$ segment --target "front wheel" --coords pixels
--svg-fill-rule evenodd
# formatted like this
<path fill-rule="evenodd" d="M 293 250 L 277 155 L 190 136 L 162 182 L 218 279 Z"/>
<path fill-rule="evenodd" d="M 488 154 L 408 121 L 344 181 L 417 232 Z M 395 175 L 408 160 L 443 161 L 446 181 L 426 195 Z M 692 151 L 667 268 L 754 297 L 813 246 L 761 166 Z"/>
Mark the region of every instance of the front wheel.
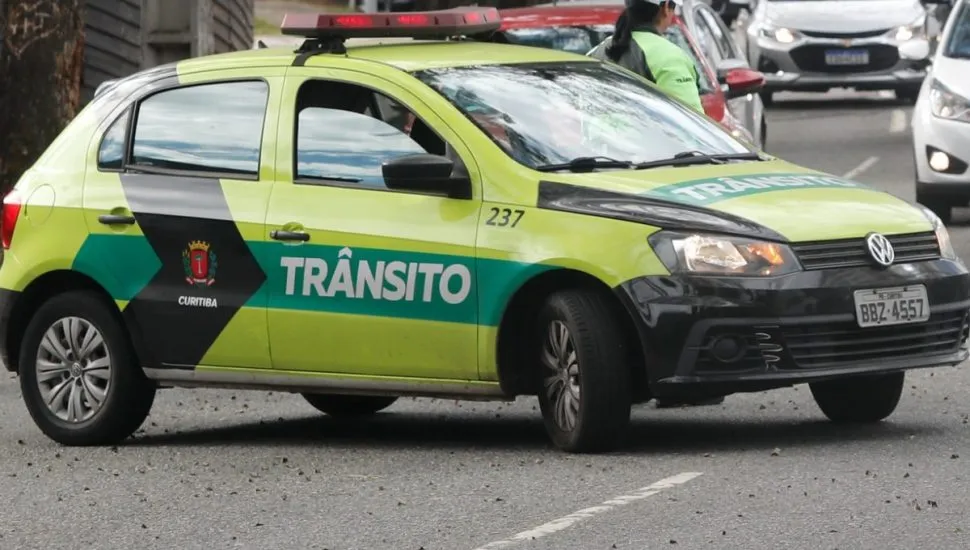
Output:
<path fill-rule="evenodd" d="M 623 337 L 622 328 L 605 298 L 593 292 L 580 290 L 558 292 L 549 298 L 540 312 L 535 336 L 542 386 L 539 392 L 539 403 L 547 433 L 556 447 L 568 452 L 594 452 L 610 450 L 619 443 L 629 423 L 631 408 L 630 371 L 628 344 Z"/>
<path fill-rule="evenodd" d="M 904 384 L 904 371 L 889 374 L 861 376 L 815 383 L 810 384 L 811 393 L 822 412 L 832 421 L 842 423 L 873 423 L 881 421 L 893 413 L 899 402 Z"/>
<path fill-rule="evenodd" d="M 156 390 L 154 384 L 144 376 L 123 326 L 106 301 L 96 294 L 88 291 L 72 291 L 51 298 L 39 308 L 27 326 L 20 350 L 19 369 L 21 392 L 30 415 L 44 434 L 61 444 L 78 446 L 115 444 L 131 435 L 146 419 L 153 404 Z"/>
<path fill-rule="evenodd" d="M 348 418 L 370 416 L 390 406 L 396 401 L 398 397 L 388 396 L 368 396 L 333 394 L 323 394 L 303 393 L 303 397 L 308 403 L 319 411 L 334 417 Z"/>

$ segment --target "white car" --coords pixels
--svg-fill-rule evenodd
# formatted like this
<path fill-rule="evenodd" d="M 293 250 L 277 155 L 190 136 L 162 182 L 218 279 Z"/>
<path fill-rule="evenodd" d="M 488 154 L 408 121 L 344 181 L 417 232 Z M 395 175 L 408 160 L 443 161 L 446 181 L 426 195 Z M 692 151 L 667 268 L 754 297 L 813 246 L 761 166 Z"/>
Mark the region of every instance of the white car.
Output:
<path fill-rule="evenodd" d="M 970 161 L 970 0 L 956 0 L 944 29 L 913 111 L 912 132 L 916 173 L 916 200 L 933 211 L 946 223 L 950 220 L 952 206 L 966 206 L 970 200 L 970 173 L 967 168 Z M 911 51 L 906 53 L 912 58 L 918 58 L 929 51 L 926 45 L 914 45 Z"/>

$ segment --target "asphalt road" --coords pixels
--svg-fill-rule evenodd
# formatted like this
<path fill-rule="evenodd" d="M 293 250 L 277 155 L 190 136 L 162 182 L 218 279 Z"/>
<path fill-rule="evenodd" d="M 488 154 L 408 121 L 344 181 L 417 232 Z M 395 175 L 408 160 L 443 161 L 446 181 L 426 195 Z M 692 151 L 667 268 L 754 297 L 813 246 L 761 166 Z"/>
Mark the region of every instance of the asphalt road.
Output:
<path fill-rule="evenodd" d="M 805 388 L 729 397 L 721 406 L 659 411 L 648 405 L 635 410 L 630 447 L 619 454 L 571 457 L 547 446 L 534 399 L 509 405 L 402 400 L 373 422 L 338 424 L 316 413 L 296 395 L 174 389 L 161 393 L 144 431 L 132 442 L 114 449 L 64 449 L 43 437 L 25 413 L 14 378 L 0 381 L 0 548 L 219 548 L 438 549 L 517 548 L 571 550 L 674 548 L 805 549 L 954 549 L 968 546 L 970 434 L 970 370 L 958 368 L 911 374 L 899 411 L 881 426 L 849 430 L 826 423 Z M 769 151 L 796 162 L 856 178 L 911 199 L 913 193 L 907 107 L 873 94 L 854 94 L 853 100 L 781 95 L 769 114 Z M 970 260 L 968 216 L 961 211 L 951 229 L 959 253 Z"/>

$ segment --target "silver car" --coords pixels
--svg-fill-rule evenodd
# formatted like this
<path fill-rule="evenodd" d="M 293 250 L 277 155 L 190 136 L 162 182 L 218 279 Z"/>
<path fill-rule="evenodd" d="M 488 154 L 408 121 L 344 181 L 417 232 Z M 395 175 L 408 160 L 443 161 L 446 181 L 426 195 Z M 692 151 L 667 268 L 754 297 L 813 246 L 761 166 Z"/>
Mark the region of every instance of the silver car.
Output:
<path fill-rule="evenodd" d="M 898 47 L 911 40 L 934 40 L 940 25 L 919 0 L 750 0 L 750 16 L 741 22 L 747 57 L 752 67 L 766 74 L 767 82 L 761 97 L 770 104 L 773 93 L 779 91 L 811 91 L 824 92 L 834 88 L 850 88 L 858 90 L 893 90 L 898 98 L 908 101 L 916 100 L 926 72 L 911 61 L 900 57 Z M 931 0 L 938 3 L 946 0 Z"/>
<path fill-rule="evenodd" d="M 950 220 L 952 206 L 966 206 L 970 200 L 970 104 L 970 0 L 957 0 L 941 36 L 940 44 L 932 58 L 930 69 L 914 108 L 912 122 L 913 151 L 916 170 L 916 200 L 936 213 L 946 224 Z M 914 44 L 901 52 L 909 57 L 918 59 L 929 53 L 929 46 L 924 44 L 921 49 Z"/>

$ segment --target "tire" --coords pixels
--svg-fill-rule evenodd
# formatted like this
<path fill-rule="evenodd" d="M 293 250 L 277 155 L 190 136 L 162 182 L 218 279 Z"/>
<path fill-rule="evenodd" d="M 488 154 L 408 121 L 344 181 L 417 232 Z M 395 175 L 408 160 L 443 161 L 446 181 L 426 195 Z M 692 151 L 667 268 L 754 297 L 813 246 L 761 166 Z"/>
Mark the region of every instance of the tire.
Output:
<path fill-rule="evenodd" d="M 392 405 L 399 398 L 391 396 L 368 396 L 333 394 L 323 394 L 303 393 L 303 397 L 308 403 L 319 411 L 331 416 L 341 418 L 352 418 L 372 415 Z"/>
<path fill-rule="evenodd" d="M 894 94 L 897 99 L 905 102 L 909 104 L 915 104 L 918 98 L 920 92 L 920 88 L 902 88 L 894 90 Z"/>
<path fill-rule="evenodd" d="M 811 393 L 824 415 L 834 422 L 843 423 L 873 423 L 881 421 L 893 413 L 899 402 L 904 385 L 905 375 L 903 371 L 888 374 L 853 377 L 810 384 Z"/>
<path fill-rule="evenodd" d="M 30 415 L 44 434 L 63 445 L 84 446 L 117 444 L 134 433 L 146 419 L 154 402 L 156 387 L 142 372 L 126 330 L 113 309 L 100 295 L 89 291 L 72 291 L 54 296 L 42 304 L 27 325 L 20 352 L 19 373 L 22 396 Z M 53 377 L 44 383 L 48 390 L 63 386 L 54 402 L 60 404 L 54 411 L 47 404 L 38 381 L 48 375 Z M 102 345 L 74 345 L 59 336 L 74 328 L 78 329 L 81 342 L 96 342 L 86 338 L 102 338 Z M 50 369 L 45 376 L 38 376 L 41 359 L 51 365 L 59 363 L 64 367 Z M 62 352 L 70 362 L 63 362 L 52 352 L 59 345 Z M 52 341 L 51 336 L 58 340 L 57 346 L 42 343 Z M 98 394 L 103 396 L 100 405 L 94 403 Z"/>
<path fill-rule="evenodd" d="M 941 198 L 930 198 L 917 194 L 916 198 L 918 203 L 921 204 L 938 216 L 945 225 L 949 225 L 952 220 L 952 204 Z"/>
<path fill-rule="evenodd" d="M 597 293 L 585 290 L 567 290 L 551 295 L 540 311 L 534 337 L 536 358 L 540 372 L 539 402 L 546 431 L 553 444 L 561 450 L 573 453 L 603 452 L 615 449 L 625 434 L 630 418 L 632 400 L 630 388 L 631 372 L 628 344 L 623 337 L 624 331 L 606 299 Z M 560 407 L 564 413 L 556 414 Z"/>
<path fill-rule="evenodd" d="M 767 107 L 773 105 L 773 92 L 767 91 L 759 92 L 764 106 Z"/>

